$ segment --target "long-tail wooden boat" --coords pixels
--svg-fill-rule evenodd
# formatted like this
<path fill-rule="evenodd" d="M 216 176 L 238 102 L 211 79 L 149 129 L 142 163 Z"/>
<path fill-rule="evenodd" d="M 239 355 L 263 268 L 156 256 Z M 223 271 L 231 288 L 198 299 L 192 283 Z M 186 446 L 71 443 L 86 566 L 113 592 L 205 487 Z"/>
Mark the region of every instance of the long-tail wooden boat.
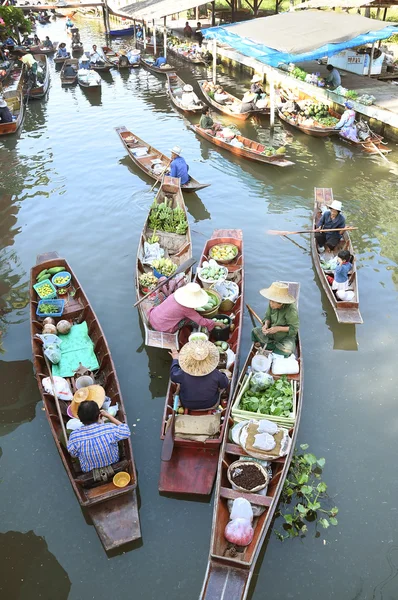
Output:
<path fill-rule="evenodd" d="M 282 154 L 276 154 L 269 156 L 262 153 L 266 150 L 266 146 L 253 140 L 251 140 L 240 135 L 236 135 L 236 140 L 243 144 L 242 148 L 235 146 L 219 137 L 215 136 L 208 130 L 203 129 L 196 125 L 190 125 L 190 128 L 196 133 L 210 142 L 238 156 L 262 163 L 269 164 L 274 166 L 283 167 L 294 165 L 292 161 L 287 160 Z"/>
<path fill-rule="evenodd" d="M 77 74 L 79 61 L 75 58 L 67 58 L 64 63 L 61 70 L 60 75 L 61 82 L 63 86 L 67 86 L 76 84 L 78 76 Z M 75 70 L 75 76 L 65 76 L 65 70 L 67 66 L 72 66 Z"/>
<path fill-rule="evenodd" d="M 94 350 L 100 366 L 95 375 L 95 380 L 103 386 L 107 395 L 111 400 L 112 405 L 119 404 L 117 419 L 126 423 L 126 416 L 121 392 L 115 368 L 107 342 L 99 322 L 79 282 L 67 261 L 54 252 L 38 256 L 36 265 L 31 269 L 30 290 L 30 309 L 33 362 L 34 369 L 40 393 L 44 404 L 45 412 L 53 438 L 72 487 L 81 506 L 87 509 L 103 545 L 106 550 L 111 550 L 141 537 L 137 498 L 137 477 L 130 438 L 120 443 L 120 461 L 114 465 L 114 470 L 127 471 L 131 477 L 130 483 L 125 488 L 118 488 L 111 482 L 95 484 L 91 473 L 82 473 L 78 461 L 72 460 L 62 441 L 63 435 L 54 397 L 43 390 L 42 379 L 49 376 L 43 354 L 42 343 L 34 336 L 42 333 L 42 324 L 36 315 L 37 299 L 33 286 L 40 271 L 56 266 L 63 266 L 72 276 L 72 283 L 74 290 L 74 296 L 69 295 L 61 319 L 66 319 L 74 323 L 86 322 L 88 326 L 88 333 L 94 344 Z M 75 378 L 67 378 L 72 392 L 76 391 Z M 63 406 L 61 413 L 65 411 L 65 403 L 61 402 Z M 69 417 L 65 415 L 64 422 L 68 421 Z"/>
<path fill-rule="evenodd" d="M 300 340 L 298 339 L 296 352 L 301 372 L 297 375 L 289 375 L 288 379 L 294 382 L 295 395 L 295 424 L 289 432 L 291 439 L 290 449 L 286 455 L 271 462 L 272 476 L 265 496 L 233 490 L 226 475 L 229 465 L 243 457 L 248 456 L 244 450 L 229 439 L 229 430 L 234 422 L 227 414 L 228 427 L 224 437 L 218 465 L 209 559 L 206 573 L 199 600 L 247 600 L 249 587 L 261 549 L 272 524 L 273 519 L 291 462 L 295 446 L 302 408 L 304 375 Z M 239 497 L 244 498 L 252 503 L 265 508 L 264 512 L 253 520 L 254 538 L 248 547 L 235 549 L 224 537 L 225 528 L 230 519 L 228 501 Z M 234 396 L 234 402 L 246 380 L 245 375 L 255 353 L 253 345 L 241 372 Z M 289 282 L 289 293 L 298 298 L 300 284 L 293 282 Z"/>
<path fill-rule="evenodd" d="M 352 324 L 362 324 L 363 322 L 359 308 L 359 296 L 358 277 L 356 265 L 355 259 L 349 276 L 349 287 L 354 293 L 354 298 L 351 302 L 338 300 L 327 279 L 327 275 L 321 267 L 317 241 L 316 242 L 315 234 L 311 234 L 311 250 L 315 268 L 322 286 L 331 304 L 339 323 Z M 313 221 L 313 228 L 316 228 L 322 213 L 333 201 L 333 192 L 331 188 L 314 188 L 315 197 Z M 336 247 L 333 252 L 329 253 L 330 257 L 335 256 L 342 250 L 348 250 L 354 257 L 354 252 L 348 230 L 342 233 L 342 240 Z"/>
<path fill-rule="evenodd" d="M 143 263 L 144 245 L 155 233 L 159 240 L 160 247 L 165 250 L 165 257 L 170 259 L 178 266 L 192 257 L 192 245 L 189 224 L 185 234 L 182 235 L 159 231 L 154 232 L 149 225 L 149 213 L 139 241 L 135 279 L 137 301 L 145 295 L 140 288 L 139 277 L 145 273 L 152 273 L 152 267 Z M 179 347 L 178 338 L 178 333 L 165 333 L 156 331 L 150 326 L 147 315 L 149 310 L 154 306 L 155 298 L 148 297 L 138 307 L 144 327 L 146 345 L 160 348 L 175 349 Z M 184 211 L 185 217 L 188 222 L 186 207 L 178 178 L 164 177 L 160 189 L 155 198 L 156 204 L 162 204 L 166 199 L 171 208 L 179 207 Z M 192 268 L 185 272 L 187 283 L 192 279 Z"/>
<path fill-rule="evenodd" d="M 239 354 L 243 319 L 244 269 L 243 242 L 242 230 L 215 230 L 210 238 L 206 243 L 200 261 L 200 265 L 209 258 L 210 249 L 214 246 L 221 243 L 231 243 L 236 245 L 239 250 L 237 257 L 232 263 L 228 264 L 228 280 L 235 281 L 239 287 L 239 296 L 232 310 L 222 314 L 234 315 L 235 328 L 228 340 L 231 349 L 235 354 L 235 362 L 227 368 L 232 372 L 227 401 L 222 410 L 222 418 L 220 430 L 215 436 L 204 441 L 196 441 L 175 437 L 173 453 L 170 461 L 162 461 L 160 469 L 159 491 L 169 493 L 209 495 L 212 490 L 216 474 L 220 448 L 228 420 L 226 416 L 229 412 L 239 368 Z M 164 440 L 168 420 L 171 416 L 173 411 L 173 398 L 176 391 L 176 384 L 169 381 L 161 429 L 161 439 Z M 187 342 L 187 333 L 184 328 L 180 331 L 179 340 L 180 347 Z M 214 411 L 190 411 L 186 409 L 185 414 L 205 415 Z M 200 279 L 194 280 L 200 284 Z"/>
<path fill-rule="evenodd" d="M 37 84 L 35 87 L 29 87 L 28 81 L 25 81 L 24 90 L 24 95 L 30 99 L 33 98 L 40 98 L 44 97 L 48 90 L 49 86 L 50 79 L 47 56 L 44 54 L 35 54 L 34 58 L 42 68 L 44 72 L 44 78 L 42 82 L 39 82 L 36 74 Z M 26 70 L 24 66 L 24 71 L 26 74 Z"/>
<path fill-rule="evenodd" d="M 302 123 L 298 122 L 293 118 L 284 114 L 282 104 L 282 110 L 278 107 L 278 116 L 283 122 L 300 131 L 307 135 L 315 137 L 327 137 L 331 135 L 338 135 L 341 140 L 360 149 L 369 154 L 379 154 L 379 152 L 386 154 L 391 152 L 391 148 L 387 148 L 382 136 L 368 129 L 369 137 L 365 140 L 354 141 L 345 137 L 340 130 L 337 130 L 332 127 L 308 126 Z M 328 111 L 331 116 L 340 120 L 341 115 L 330 107 Z M 296 100 L 311 100 L 311 97 L 301 92 Z M 282 92 L 282 97 L 286 97 Z"/>
<path fill-rule="evenodd" d="M 2 75 L 0 75 L 0 82 L 3 83 L 8 77 L 11 73 L 14 67 L 15 62 L 12 60 L 8 60 L 9 64 L 7 68 L 3 70 L 6 72 Z"/>
<path fill-rule="evenodd" d="M 220 112 L 229 116 L 235 119 L 243 121 L 254 115 L 270 115 L 270 109 L 268 108 L 252 110 L 243 113 L 239 112 L 242 105 L 242 100 L 240 100 L 228 92 L 223 91 L 228 97 L 228 104 L 221 104 L 212 98 L 203 87 L 205 80 L 198 81 L 201 91 L 207 102 Z M 231 109 L 233 105 L 234 109 Z"/>
<path fill-rule="evenodd" d="M 135 26 L 127 28 L 110 30 L 109 33 L 110 36 L 115 37 L 125 36 L 129 36 L 134 34 L 134 27 Z"/>
<path fill-rule="evenodd" d="M 175 67 L 170 65 L 162 67 L 156 67 L 153 60 L 149 60 L 143 57 L 140 57 L 140 64 L 149 71 L 161 74 L 173 73 L 176 69 Z"/>
<path fill-rule="evenodd" d="M 97 89 L 101 89 L 101 77 L 94 70 L 90 70 L 86 69 L 87 73 L 78 73 L 77 79 L 80 86 L 84 88 L 93 90 Z"/>
<path fill-rule="evenodd" d="M 180 110 L 187 113 L 200 113 L 205 105 L 201 102 L 195 106 L 185 107 L 181 102 L 181 97 L 185 83 L 179 76 L 173 73 L 167 75 L 167 85 L 166 90 L 173 104 Z"/>
<path fill-rule="evenodd" d="M 58 43 L 57 41 L 53 42 L 53 43 L 51 48 L 44 47 L 41 45 L 30 46 L 29 52 L 33 54 L 41 54 L 50 55 L 54 53 L 55 53 Z"/>
<path fill-rule="evenodd" d="M 182 60 L 195 64 L 207 65 L 208 64 L 204 58 L 200 56 L 195 56 L 187 50 L 179 49 L 172 46 L 168 46 L 168 51 L 174 55 Z"/>
<path fill-rule="evenodd" d="M 11 112 L 17 119 L 9 123 L 0 123 L 0 136 L 12 134 L 16 133 L 23 123 L 25 112 L 25 104 L 23 94 L 21 80 L 17 89 L 3 92 L 3 96 Z"/>
<path fill-rule="evenodd" d="M 162 178 L 162 172 L 170 165 L 171 159 L 156 149 L 145 142 L 123 126 L 115 128 L 119 136 L 121 141 L 135 165 L 139 167 L 144 173 L 154 180 L 160 181 Z M 200 183 L 192 177 L 189 182 L 181 186 L 182 190 L 188 192 L 196 192 L 209 186 L 211 184 L 204 184 Z M 153 167 L 157 164 L 161 164 L 162 168 L 158 173 L 154 172 Z M 141 157 L 139 150 L 146 151 Z M 137 156 L 134 152 L 134 150 L 138 151 Z"/>

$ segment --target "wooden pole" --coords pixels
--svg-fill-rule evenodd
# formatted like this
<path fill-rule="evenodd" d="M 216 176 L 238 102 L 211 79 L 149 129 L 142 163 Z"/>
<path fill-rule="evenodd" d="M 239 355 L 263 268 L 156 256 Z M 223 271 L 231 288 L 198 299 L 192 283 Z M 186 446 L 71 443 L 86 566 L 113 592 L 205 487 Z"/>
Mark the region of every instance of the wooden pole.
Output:
<path fill-rule="evenodd" d="M 142 31 L 143 33 L 143 39 L 144 53 L 146 53 L 146 25 L 144 21 L 143 23 Z"/>
<path fill-rule="evenodd" d="M 156 39 L 156 30 L 155 21 L 153 18 L 153 30 L 154 48 L 154 56 L 156 57 L 157 52 Z"/>
<path fill-rule="evenodd" d="M 213 64 L 212 75 L 213 83 L 215 86 L 216 82 L 216 78 L 217 58 L 217 45 L 216 38 L 214 38 L 213 41 Z"/>
<path fill-rule="evenodd" d="M 375 42 L 373 42 L 371 49 L 370 61 L 369 64 L 368 77 L 371 77 L 371 73 L 373 64 L 373 58 L 375 46 Z"/>
<path fill-rule="evenodd" d="M 384 11 L 383 18 L 382 20 L 385 21 L 387 16 L 387 6 Z"/>
<path fill-rule="evenodd" d="M 269 73 L 267 73 L 267 77 L 269 82 L 270 94 L 270 125 L 271 131 L 272 131 L 274 127 L 275 115 L 275 88 L 273 75 Z"/>
<path fill-rule="evenodd" d="M 164 46 L 164 57 L 167 58 L 167 35 L 166 20 L 166 16 L 164 16 L 163 30 Z"/>
<path fill-rule="evenodd" d="M 134 18 L 133 23 L 134 30 L 133 35 L 133 44 L 135 48 L 137 47 L 137 43 L 136 30 L 136 22 Z"/>
<path fill-rule="evenodd" d="M 198 5 L 195 9 L 195 17 L 197 22 L 199 22 L 199 9 Z"/>
<path fill-rule="evenodd" d="M 105 32 L 108 36 L 109 32 L 107 20 L 106 7 L 107 7 L 106 0 L 103 0 L 102 8 L 103 14 L 103 18 L 105 30 Z"/>
<path fill-rule="evenodd" d="M 213 28 L 215 25 L 215 0 L 214 0 L 211 2 L 212 8 L 212 13 L 211 22 Z"/>

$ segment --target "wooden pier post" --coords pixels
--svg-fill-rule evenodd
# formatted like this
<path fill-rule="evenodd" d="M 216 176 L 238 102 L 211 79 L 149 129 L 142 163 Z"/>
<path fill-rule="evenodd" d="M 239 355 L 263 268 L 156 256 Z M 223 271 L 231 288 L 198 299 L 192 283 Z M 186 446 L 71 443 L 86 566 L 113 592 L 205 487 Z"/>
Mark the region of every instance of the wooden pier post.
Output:
<path fill-rule="evenodd" d="M 166 16 L 164 16 L 163 27 L 163 31 L 164 49 L 164 57 L 167 58 L 167 35 L 166 20 Z"/>
<path fill-rule="evenodd" d="M 146 53 L 146 26 L 145 21 L 143 21 L 143 25 L 142 29 L 143 37 L 144 53 Z"/>
<path fill-rule="evenodd" d="M 272 76 L 270 72 L 268 73 L 267 74 L 267 78 L 269 83 L 270 97 L 270 127 L 271 131 L 273 131 L 275 119 L 275 88 L 273 74 Z"/>
<path fill-rule="evenodd" d="M 156 34 L 156 30 L 155 21 L 153 18 L 153 30 L 154 48 L 154 57 L 156 58 L 157 51 Z"/>
<path fill-rule="evenodd" d="M 216 84 L 216 77 L 217 57 L 217 42 L 215 37 L 213 40 L 213 68 L 212 72 L 213 84 Z"/>

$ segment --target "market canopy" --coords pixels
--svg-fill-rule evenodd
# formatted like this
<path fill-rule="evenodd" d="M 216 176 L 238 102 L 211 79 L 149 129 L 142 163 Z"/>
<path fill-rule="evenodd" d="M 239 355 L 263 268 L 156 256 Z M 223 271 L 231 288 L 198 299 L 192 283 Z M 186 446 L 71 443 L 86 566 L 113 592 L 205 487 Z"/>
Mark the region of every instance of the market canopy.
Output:
<path fill-rule="evenodd" d="M 191 9 L 206 3 L 195 0 L 144 0 L 133 3 L 127 6 L 122 9 L 124 13 L 139 20 L 149 20 L 156 19 Z"/>
<path fill-rule="evenodd" d="M 273 66 L 283 63 L 308 61 L 332 55 L 346 49 L 388 38 L 398 32 L 397 25 L 386 26 L 386 22 L 357 15 L 342 13 L 318 11 L 302 11 L 285 13 L 238 23 L 210 28 L 203 31 L 204 37 L 208 39 L 215 39 L 230 46 L 245 55 L 253 57 L 266 64 Z"/>

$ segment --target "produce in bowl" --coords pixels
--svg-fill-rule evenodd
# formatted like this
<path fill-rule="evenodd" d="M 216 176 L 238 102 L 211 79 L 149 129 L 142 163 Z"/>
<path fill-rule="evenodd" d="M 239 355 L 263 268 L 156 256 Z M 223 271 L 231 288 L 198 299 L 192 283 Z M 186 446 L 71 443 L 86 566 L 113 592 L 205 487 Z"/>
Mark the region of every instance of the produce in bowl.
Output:
<path fill-rule="evenodd" d="M 141 288 L 150 290 L 155 288 L 158 283 L 158 279 L 151 273 L 145 273 L 139 276 L 139 283 Z"/>
<path fill-rule="evenodd" d="M 216 310 L 220 304 L 220 300 L 216 294 L 206 289 L 206 293 L 208 297 L 208 302 L 204 305 L 203 306 L 196 309 L 199 312 L 206 312 L 214 310 Z"/>
<path fill-rule="evenodd" d="M 55 274 L 52 278 L 52 283 L 58 288 L 64 288 L 68 286 L 71 280 L 71 275 L 70 273 L 66 271 L 62 271 L 62 272 Z"/>
<path fill-rule="evenodd" d="M 217 261 L 226 263 L 230 262 L 235 259 L 238 254 L 238 247 L 233 244 L 224 243 L 226 244 L 217 244 L 211 248 L 209 254 L 211 258 Z"/>
<path fill-rule="evenodd" d="M 199 279 L 203 282 L 209 283 L 213 283 L 226 280 L 227 279 L 228 273 L 228 268 L 217 264 L 219 263 L 212 259 L 209 262 L 205 261 L 203 262 L 202 266 L 197 269 Z"/>

